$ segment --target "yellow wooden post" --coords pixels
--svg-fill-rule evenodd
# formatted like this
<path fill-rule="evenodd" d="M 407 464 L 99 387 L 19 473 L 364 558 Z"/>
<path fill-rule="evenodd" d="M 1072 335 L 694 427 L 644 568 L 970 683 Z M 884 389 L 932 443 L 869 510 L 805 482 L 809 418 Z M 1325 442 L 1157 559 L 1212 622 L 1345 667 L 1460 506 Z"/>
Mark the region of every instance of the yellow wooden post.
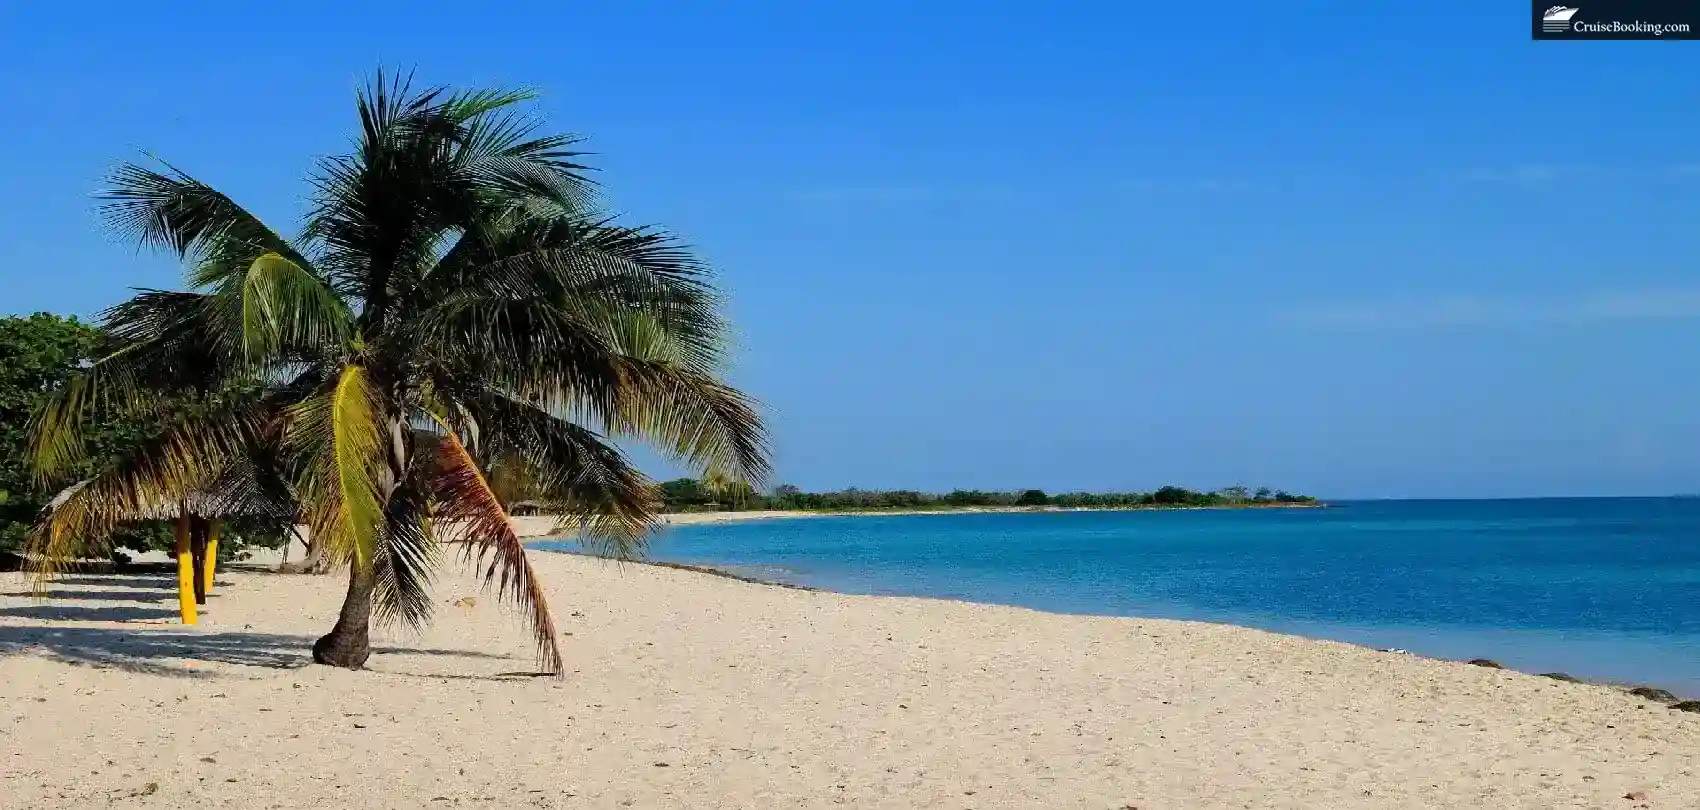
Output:
<path fill-rule="evenodd" d="M 205 553 L 204 570 L 203 593 L 210 594 L 213 587 L 216 567 L 220 527 L 219 521 L 209 519 Z"/>
<path fill-rule="evenodd" d="M 197 624 L 198 619 L 194 585 L 197 573 L 194 566 L 190 539 L 191 531 L 191 518 L 186 507 L 181 511 L 177 522 L 175 540 L 175 550 L 178 578 L 178 592 L 181 620 L 187 625 Z"/>

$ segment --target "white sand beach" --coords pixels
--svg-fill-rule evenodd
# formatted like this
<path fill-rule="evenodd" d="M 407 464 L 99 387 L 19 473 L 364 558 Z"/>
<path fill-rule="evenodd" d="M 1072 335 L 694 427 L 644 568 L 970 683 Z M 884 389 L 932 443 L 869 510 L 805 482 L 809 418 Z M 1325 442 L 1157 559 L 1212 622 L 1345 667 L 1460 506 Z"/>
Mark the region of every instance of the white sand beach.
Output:
<path fill-rule="evenodd" d="M 830 516 L 832 513 L 791 510 L 763 510 L 759 511 L 724 511 L 669 513 L 660 516 L 660 521 L 667 525 L 684 525 L 735 522 L 755 520 Z M 558 516 L 551 515 L 511 516 L 510 521 L 521 538 L 538 538 L 557 534 L 556 529 L 562 522 Z M 926 514 L 919 512 L 894 512 L 883 514 Z M 842 514 L 877 514 L 870 512 Z M 304 526 L 297 531 L 305 532 Z"/>
<path fill-rule="evenodd" d="M 4 697 L 0 808 L 508 808 L 767 808 L 772 807 L 1125 808 L 1700 807 L 1700 718 L 1609 689 L 1219 625 L 1052 615 L 1021 609 L 918 599 L 849 596 L 743 583 L 708 574 L 534 552 L 565 639 L 570 671 L 564 680 L 523 675 L 534 666 L 524 629 L 468 578 L 439 581 L 437 622 L 423 637 L 384 636 L 366 672 L 307 665 L 307 645 L 330 625 L 345 585 L 341 578 L 232 571 L 222 575 L 197 628 L 178 627 L 166 577 L 70 576 L 47 602 L 31 599 L 22 574 L 0 574 L 0 697 Z"/>
<path fill-rule="evenodd" d="M 937 509 L 927 510 L 890 509 L 835 512 L 818 510 L 777 510 L 715 511 L 667 513 L 660 516 L 660 521 L 667 525 L 690 525 L 792 518 L 848 517 L 883 517 L 937 515 L 942 516 L 981 513 L 1088 511 L 1081 509 L 1065 509 L 1054 507 L 965 507 L 946 510 Z M 537 538 L 555 534 L 561 518 L 552 515 L 512 516 L 510 520 L 519 536 L 526 538 Z M 297 529 L 304 534 L 305 528 L 301 527 Z"/>
<path fill-rule="evenodd" d="M 660 521 L 667 525 L 707 524 L 791 518 L 930 516 L 973 514 L 1135 511 L 1159 511 L 1110 507 L 1082 507 L 983 506 L 946 509 L 889 509 L 842 511 L 812 510 L 778 510 L 716 511 L 667 513 L 660 516 Z M 559 535 L 560 517 L 551 515 L 512 516 L 510 520 L 520 538 L 539 539 Z M 1310 509 L 1323 507 L 1307 504 L 1282 504 L 1253 507 L 1261 509 Z M 1183 511 L 1218 509 L 1225 507 L 1171 507 L 1162 507 L 1160 511 Z M 306 533 L 305 527 L 297 527 L 297 532 L 304 537 Z"/>

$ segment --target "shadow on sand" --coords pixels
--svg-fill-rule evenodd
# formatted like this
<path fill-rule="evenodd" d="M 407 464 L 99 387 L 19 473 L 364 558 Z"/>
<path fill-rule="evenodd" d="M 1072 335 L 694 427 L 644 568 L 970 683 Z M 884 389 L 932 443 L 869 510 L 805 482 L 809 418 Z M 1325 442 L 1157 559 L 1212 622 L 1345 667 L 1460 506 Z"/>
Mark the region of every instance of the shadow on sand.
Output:
<path fill-rule="evenodd" d="M 197 661 L 278 670 L 307 667 L 315 636 L 244 631 L 208 632 L 179 626 L 175 604 L 175 580 L 151 575 L 110 574 L 57 577 L 51 583 L 48 599 L 0 605 L 0 656 L 30 654 L 69 664 L 184 678 L 216 678 L 219 673 L 196 667 Z M 469 650 L 373 645 L 373 654 L 505 660 L 504 656 Z M 29 590 L 0 593 L 0 598 L 25 600 L 35 596 Z M 84 621 L 129 624 L 121 627 L 86 626 Z M 524 673 L 502 673 L 481 678 L 505 678 Z M 463 672 L 434 677 L 470 677 Z M 156 603 L 101 605 L 97 602 Z M 22 620 L 30 624 L 4 622 L 9 619 Z"/>
<path fill-rule="evenodd" d="M 160 622 L 177 617 L 177 611 L 158 607 L 59 605 L 45 603 L 36 605 L 0 607 L 0 617 L 8 617 L 46 621 L 131 622 Z"/>
<path fill-rule="evenodd" d="M 75 590 L 57 587 L 60 583 L 56 582 L 46 595 L 48 599 L 54 601 L 87 601 L 157 603 L 164 607 L 175 599 L 175 592 L 152 588 L 144 589 L 126 587 L 119 589 L 95 590 Z M 31 599 L 39 596 L 35 592 L 27 590 L 15 590 L 0 594 L 0 598 Z"/>
<path fill-rule="evenodd" d="M 190 662 L 199 661 L 278 669 L 292 669 L 307 665 L 312 637 L 246 632 L 198 633 L 143 626 L 118 628 L 50 625 L 21 626 L 0 624 L 0 655 L 31 653 L 73 665 L 91 666 L 160 675 L 197 678 L 213 677 L 215 673 L 195 669 Z"/>

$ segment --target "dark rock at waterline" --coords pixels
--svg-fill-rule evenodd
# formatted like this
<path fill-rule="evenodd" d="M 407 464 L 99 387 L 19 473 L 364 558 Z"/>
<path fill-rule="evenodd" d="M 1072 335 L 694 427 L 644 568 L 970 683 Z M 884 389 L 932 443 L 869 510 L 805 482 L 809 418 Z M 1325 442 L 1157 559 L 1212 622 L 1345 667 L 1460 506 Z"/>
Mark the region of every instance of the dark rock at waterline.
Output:
<path fill-rule="evenodd" d="M 1504 667 L 1499 663 L 1490 659 L 1480 658 L 1469 660 L 1467 663 L 1475 666 L 1494 669 L 1503 669 Z"/>
<path fill-rule="evenodd" d="M 1548 673 L 1541 673 L 1539 677 L 1543 677 L 1570 683 L 1581 683 L 1580 679 L 1562 672 L 1552 672 Z"/>
<path fill-rule="evenodd" d="M 1648 686 L 1640 686 L 1629 690 L 1629 694 L 1657 702 L 1671 704 L 1678 702 L 1678 698 L 1669 691 L 1659 688 Z"/>
<path fill-rule="evenodd" d="M 1673 704 L 1670 708 L 1674 710 L 1696 713 L 1700 713 L 1700 700 L 1688 700 Z"/>

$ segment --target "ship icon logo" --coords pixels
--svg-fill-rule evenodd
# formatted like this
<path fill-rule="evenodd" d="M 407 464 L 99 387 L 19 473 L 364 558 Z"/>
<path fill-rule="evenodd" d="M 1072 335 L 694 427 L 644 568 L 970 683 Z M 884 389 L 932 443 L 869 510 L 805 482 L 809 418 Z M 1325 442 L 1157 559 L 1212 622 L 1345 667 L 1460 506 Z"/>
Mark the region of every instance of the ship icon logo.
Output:
<path fill-rule="evenodd" d="M 1561 33 L 1571 28 L 1571 19 L 1579 10 L 1578 8 L 1555 5 L 1544 12 L 1542 18 L 1543 31 L 1547 33 Z"/>

